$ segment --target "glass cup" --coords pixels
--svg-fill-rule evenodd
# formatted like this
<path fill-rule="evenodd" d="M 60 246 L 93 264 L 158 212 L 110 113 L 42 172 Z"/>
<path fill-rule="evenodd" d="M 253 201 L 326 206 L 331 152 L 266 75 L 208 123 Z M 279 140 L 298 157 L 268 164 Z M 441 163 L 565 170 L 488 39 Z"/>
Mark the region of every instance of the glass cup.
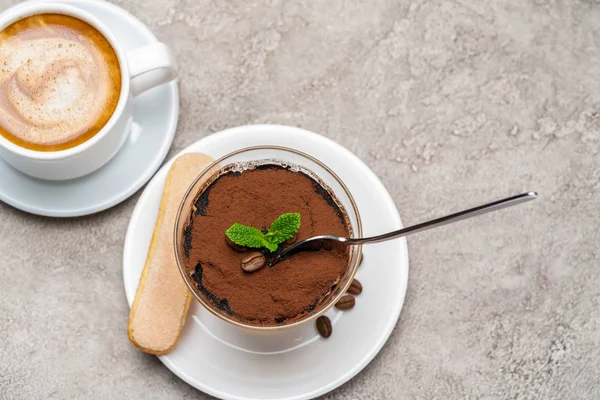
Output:
<path fill-rule="evenodd" d="M 320 161 L 305 153 L 289 148 L 277 146 L 256 146 L 235 151 L 216 160 L 197 176 L 187 191 L 181 203 L 176 217 L 174 233 L 175 255 L 180 272 L 188 288 L 199 303 L 206 309 L 218 318 L 238 327 L 258 331 L 280 331 L 286 329 L 298 327 L 321 316 L 337 303 L 340 297 L 345 294 L 352 281 L 359 266 L 362 246 L 350 246 L 348 270 L 329 297 L 311 312 L 303 316 L 300 320 L 276 325 L 255 325 L 247 324 L 237 321 L 221 311 L 205 299 L 199 292 L 193 279 L 184 266 L 184 255 L 181 251 L 184 238 L 184 232 L 190 217 L 195 200 L 205 188 L 207 179 L 211 177 L 223 169 L 233 164 L 240 163 L 271 161 L 294 166 L 298 166 L 313 173 L 322 183 L 327 186 L 346 213 L 351 237 L 362 237 L 362 225 L 358 209 L 354 199 L 346 186 L 334 172 Z"/>

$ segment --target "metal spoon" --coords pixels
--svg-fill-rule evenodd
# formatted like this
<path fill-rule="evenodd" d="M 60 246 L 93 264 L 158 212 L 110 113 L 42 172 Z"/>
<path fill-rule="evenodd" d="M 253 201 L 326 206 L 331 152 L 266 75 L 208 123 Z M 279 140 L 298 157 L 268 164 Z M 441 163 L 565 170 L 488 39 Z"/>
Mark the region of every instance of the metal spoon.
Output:
<path fill-rule="evenodd" d="M 327 235 L 322 235 L 309 238 L 299 242 L 284 250 L 270 261 L 270 267 L 293 254 L 303 251 L 318 250 L 324 248 L 330 248 L 334 246 L 342 246 L 342 248 L 348 246 L 386 241 L 434 228 L 497 210 L 532 200 L 537 198 L 537 192 L 528 192 L 462 211 L 439 218 L 387 233 L 367 238 L 350 238 Z"/>

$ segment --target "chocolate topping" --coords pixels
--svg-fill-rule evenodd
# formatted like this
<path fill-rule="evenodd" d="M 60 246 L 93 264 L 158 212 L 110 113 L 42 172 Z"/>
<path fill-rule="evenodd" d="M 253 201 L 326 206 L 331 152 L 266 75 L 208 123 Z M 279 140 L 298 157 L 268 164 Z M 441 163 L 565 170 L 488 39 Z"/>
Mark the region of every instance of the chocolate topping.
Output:
<path fill-rule="evenodd" d="M 297 172 L 276 164 L 266 164 L 241 172 L 229 171 L 215 179 L 201 194 L 195 203 L 196 211 L 191 217 L 190 224 L 185 230 L 183 248 L 187 258 L 186 269 L 195 281 L 200 294 L 222 312 L 241 322 L 256 325 L 275 325 L 296 320 L 311 312 L 327 298 L 348 269 L 349 257 L 347 253 L 322 250 L 297 254 L 271 268 L 266 267 L 249 274 L 240 269 L 240 261 L 245 255 L 232 249 L 224 240 L 224 231 L 236 222 L 265 230 L 279 215 L 298 211 L 301 215 L 301 227 L 297 234 L 297 241 L 321 234 L 348 236 L 349 231 L 345 215 L 329 192 L 313 178 L 302 172 Z M 268 258 L 271 254 L 265 249 L 261 249 Z"/>

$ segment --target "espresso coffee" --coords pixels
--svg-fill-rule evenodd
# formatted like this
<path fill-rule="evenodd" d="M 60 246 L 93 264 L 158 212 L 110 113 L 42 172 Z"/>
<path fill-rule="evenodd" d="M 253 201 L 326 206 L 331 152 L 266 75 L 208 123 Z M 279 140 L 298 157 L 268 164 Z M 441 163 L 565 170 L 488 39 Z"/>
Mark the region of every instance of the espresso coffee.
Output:
<path fill-rule="evenodd" d="M 10 25 L 0 32 L 0 135 L 23 148 L 39 151 L 57 151 L 72 148 L 87 141 L 100 131 L 109 120 L 118 104 L 121 88 L 121 71 L 116 53 L 106 38 L 96 29 L 84 21 L 63 14 L 40 14 L 24 18 Z"/>

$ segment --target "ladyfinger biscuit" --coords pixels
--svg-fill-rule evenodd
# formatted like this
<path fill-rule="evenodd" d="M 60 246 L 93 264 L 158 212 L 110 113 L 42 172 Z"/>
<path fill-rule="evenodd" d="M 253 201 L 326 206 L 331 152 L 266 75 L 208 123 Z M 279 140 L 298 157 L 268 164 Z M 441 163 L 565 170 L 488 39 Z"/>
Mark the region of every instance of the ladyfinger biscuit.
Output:
<path fill-rule="evenodd" d="M 196 176 L 212 162 L 211 157 L 198 153 L 188 153 L 177 158 L 171 167 L 167 177 L 148 254 L 130 313 L 128 327 L 128 336 L 133 345 L 144 352 L 157 355 L 166 354 L 174 348 L 183 327 L 190 302 L 191 295 L 179 272 L 174 254 L 173 231 L 178 208 L 186 191 Z"/>

